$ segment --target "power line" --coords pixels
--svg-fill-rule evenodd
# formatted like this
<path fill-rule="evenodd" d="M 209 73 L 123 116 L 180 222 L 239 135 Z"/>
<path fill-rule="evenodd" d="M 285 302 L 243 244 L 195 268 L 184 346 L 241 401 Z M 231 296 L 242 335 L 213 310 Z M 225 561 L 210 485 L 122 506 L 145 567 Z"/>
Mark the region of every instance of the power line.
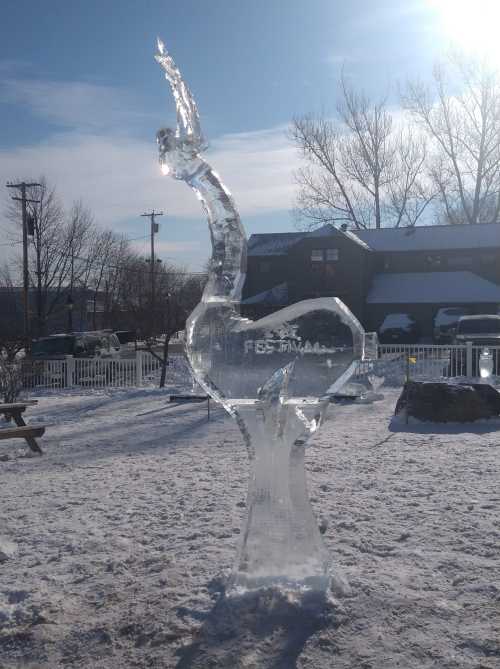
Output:
<path fill-rule="evenodd" d="M 106 269 L 127 270 L 128 272 L 139 273 L 143 273 L 149 269 L 148 267 L 141 269 L 132 269 L 128 263 L 121 264 L 105 263 L 101 263 Z M 198 276 L 202 277 L 207 275 L 207 272 L 201 271 L 167 271 L 162 272 L 163 275 L 188 276 Z M 71 253 L 64 253 L 55 251 L 54 254 L 63 259 L 71 259 L 71 257 L 82 262 L 87 262 L 93 264 L 95 261 L 88 257 L 76 255 L 71 256 Z"/>
<path fill-rule="evenodd" d="M 102 265 L 108 269 L 125 270 L 128 272 L 139 273 L 143 273 L 149 268 L 139 269 L 132 269 L 128 263 L 122 264 L 103 263 Z M 197 271 L 199 272 L 187 271 L 163 271 L 162 275 L 189 276 L 206 276 L 208 272 Z M 74 255 L 74 259 L 84 262 L 93 262 L 91 258 Z M 69 259 L 72 255 L 70 254 L 55 252 L 60 258 Z"/>
<path fill-rule="evenodd" d="M 20 241 L 16 241 L 10 242 L 0 243 L 0 246 L 13 246 L 22 244 L 23 243 L 20 239 Z"/>

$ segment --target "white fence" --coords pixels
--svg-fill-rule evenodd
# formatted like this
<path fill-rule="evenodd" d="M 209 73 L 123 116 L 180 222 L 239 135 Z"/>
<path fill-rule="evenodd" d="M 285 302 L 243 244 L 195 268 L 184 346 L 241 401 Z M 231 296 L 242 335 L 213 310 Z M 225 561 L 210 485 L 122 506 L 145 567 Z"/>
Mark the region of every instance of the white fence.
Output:
<path fill-rule="evenodd" d="M 484 346 L 474 346 L 469 343 L 465 345 L 379 345 L 377 359 L 370 362 L 360 363 L 358 374 L 370 372 L 382 375 L 397 383 L 403 381 L 407 373 L 413 379 L 427 380 L 447 378 L 476 378 L 480 376 L 479 367 L 479 359 Z M 500 378 L 500 347 L 486 347 L 490 351 L 493 364 L 492 376 Z"/>
<path fill-rule="evenodd" d="M 24 388 L 29 390 L 40 389 L 83 387 L 97 388 L 108 387 L 136 387 L 156 378 L 161 370 L 161 362 L 148 352 L 137 351 L 135 357 L 129 358 L 74 358 L 70 356 L 63 360 L 22 360 L 22 384 Z"/>
<path fill-rule="evenodd" d="M 91 388 L 114 387 L 137 387 L 158 379 L 162 364 L 150 352 L 138 351 L 135 357 L 111 359 L 95 358 L 76 358 L 68 357 L 64 360 L 23 360 L 22 365 L 22 384 L 26 390 L 58 388 L 87 387 Z M 369 373 L 385 376 L 387 382 L 399 385 L 403 383 L 407 373 L 411 378 L 419 380 L 436 380 L 444 378 L 463 377 L 474 378 L 479 376 L 479 356 L 484 347 L 468 345 L 461 346 L 425 345 L 379 345 L 376 359 L 359 364 L 357 375 Z M 493 366 L 493 376 L 500 377 L 500 347 L 488 347 L 492 354 Z"/>

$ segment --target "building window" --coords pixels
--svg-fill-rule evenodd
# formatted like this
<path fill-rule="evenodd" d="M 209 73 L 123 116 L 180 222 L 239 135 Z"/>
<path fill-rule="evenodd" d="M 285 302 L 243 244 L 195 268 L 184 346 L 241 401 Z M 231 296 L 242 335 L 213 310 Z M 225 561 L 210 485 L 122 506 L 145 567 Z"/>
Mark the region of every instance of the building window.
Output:
<path fill-rule="evenodd" d="M 336 248 L 328 248 L 330 249 L 326 249 L 326 261 L 329 262 L 334 262 L 339 260 L 339 250 Z"/>
<path fill-rule="evenodd" d="M 323 262 L 324 258 L 324 256 L 323 249 L 312 249 L 311 252 L 311 260 L 313 263 L 316 262 Z"/>
<path fill-rule="evenodd" d="M 262 273 L 266 273 L 270 272 L 271 268 L 271 264 L 270 261 L 261 261 L 259 264 L 259 272 Z"/>
<path fill-rule="evenodd" d="M 440 267 L 442 263 L 442 259 L 440 255 L 428 255 L 427 258 L 427 262 L 430 267 Z"/>

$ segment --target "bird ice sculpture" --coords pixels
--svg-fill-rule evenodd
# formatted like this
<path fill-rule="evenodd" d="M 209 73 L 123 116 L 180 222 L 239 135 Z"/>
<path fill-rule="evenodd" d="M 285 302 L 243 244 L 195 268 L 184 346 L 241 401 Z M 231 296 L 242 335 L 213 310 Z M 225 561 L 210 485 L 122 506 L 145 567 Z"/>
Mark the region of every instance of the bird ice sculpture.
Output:
<path fill-rule="evenodd" d="M 290 589 L 326 590 L 329 584 L 329 563 L 307 493 L 304 463 L 304 450 L 307 439 L 319 428 L 328 403 L 327 394 L 338 390 L 352 374 L 363 352 L 363 330 L 356 318 L 338 299 L 329 297 L 302 301 L 255 321 L 242 317 L 239 309 L 246 268 L 246 236 L 231 195 L 216 173 L 201 155 L 205 146 L 196 104 L 175 63 L 159 39 L 156 59 L 163 68 L 176 104 L 177 129 L 160 129 L 157 135 L 161 170 L 176 179 L 184 180 L 195 192 L 206 212 L 212 248 L 208 279 L 201 301 L 190 316 L 186 326 L 186 352 L 196 378 L 202 387 L 235 418 L 246 442 L 251 466 L 247 504 L 247 513 L 239 555 L 227 590 L 235 592 L 272 585 Z"/>

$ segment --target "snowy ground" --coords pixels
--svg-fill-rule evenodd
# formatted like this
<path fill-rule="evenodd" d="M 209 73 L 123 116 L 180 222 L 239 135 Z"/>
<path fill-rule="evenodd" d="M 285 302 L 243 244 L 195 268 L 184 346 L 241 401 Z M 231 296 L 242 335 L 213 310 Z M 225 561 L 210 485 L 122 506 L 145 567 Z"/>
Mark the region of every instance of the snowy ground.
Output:
<path fill-rule="evenodd" d="M 0 669 L 54 669 L 61 667 L 124 669 L 135 667 L 299 669 L 498 669 L 500 665 L 500 422 L 486 422 L 471 428 L 390 424 L 398 392 L 385 389 L 385 400 L 372 404 L 338 407 L 307 450 L 310 492 L 317 515 L 326 525 L 325 539 L 331 555 L 351 584 L 352 594 L 330 604 L 320 617 L 266 594 L 234 608 L 219 602 L 221 576 L 234 560 L 245 501 L 247 466 L 245 448 L 234 423 L 217 408 L 208 424 L 205 405 L 167 406 L 165 392 L 149 389 L 43 397 L 28 413 L 29 420 L 50 425 L 41 441 L 44 457 L 26 457 L 20 442 L 0 442 Z"/>

